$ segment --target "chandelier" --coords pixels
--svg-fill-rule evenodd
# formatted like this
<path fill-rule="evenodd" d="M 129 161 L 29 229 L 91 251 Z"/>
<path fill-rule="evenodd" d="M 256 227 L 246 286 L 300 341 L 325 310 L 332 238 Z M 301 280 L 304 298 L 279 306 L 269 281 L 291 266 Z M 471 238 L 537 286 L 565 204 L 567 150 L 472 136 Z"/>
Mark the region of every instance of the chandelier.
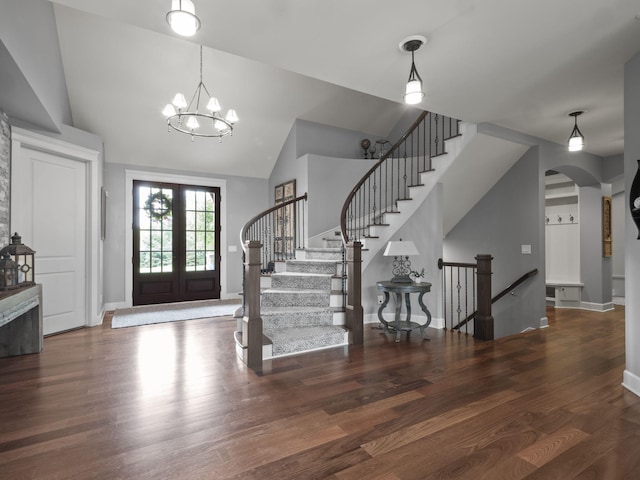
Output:
<path fill-rule="evenodd" d="M 194 137 L 210 137 L 219 138 L 221 143 L 223 137 L 233 134 L 233 126 L 239 119 L 234 109 L 229 109 L 225 117 L 221 113 L 222 108 L 217 98 L 211 96 L 202 79 L 202 46 L 200 46 L 200 81 L 188 104 L 185 97 L 182 93 L 177 93 L 172 102 L 167 104 L 162 112 L 167 118 L 168 132 L 172 128 L 179 132 L 191 135 L 193 141 Z M 201 105 L 207 100 L 206 107 L 201 109 Z"/>

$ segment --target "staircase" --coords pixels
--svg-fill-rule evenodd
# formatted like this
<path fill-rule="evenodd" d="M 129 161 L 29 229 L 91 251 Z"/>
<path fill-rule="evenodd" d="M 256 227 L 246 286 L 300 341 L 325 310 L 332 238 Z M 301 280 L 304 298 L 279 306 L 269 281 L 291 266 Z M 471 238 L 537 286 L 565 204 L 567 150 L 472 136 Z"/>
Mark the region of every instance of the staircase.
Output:
<path fill-rule="evenodd" d="M 324 240 L 321 248 L 306 247 L 305 210 L 306 194 L 273 207 L 258 215 L 245 225 L 241 233 L 241 240 L 246 257 L 244 265 L 244 316 L 236 335 L 238 353 L 250 368 L 260 369 L 263 359 L 349 344 L 361 344 L 363 317 L 361 272 L 385 243 L 420 206 L 468 141 L 472 129 L 460 128 L 460 121 L 424 111 L 405 134 L 369 171 L 354 187 L 345 202 L 340 217 L 341 240 Z M 276 267 L 267 285 L 262 283 L 260 272 L 271 271 L 275 253 L 282 258 L 275 258 L 276 264 L 284 264 L 284 271 Z M 433 169 L 432 160 L 438 157 L 438 169 Z M 346 281 L 347 301 L 343 302 L 345 277 Z M 343 262 L 343 248 L 346 248 L 346 257 Z"/>
<path fill-rule="evenodd" d="M 267 340 L 263 348 L 263 359 L 288 355 L 308 351 L 346 345 L 348 344 L 348 333 L 342 324 L 342 256 L 341 239 L 325 239 L 323 248 L 308 248 L 297 250 L 295 259 L 284 261 L 284 271 L 278 271 L 272 275 L 263 277 L 262 285 L 268 287 L 262 290 L 261 299 L 261 315 L 263 323 L 263 333 Z"/>

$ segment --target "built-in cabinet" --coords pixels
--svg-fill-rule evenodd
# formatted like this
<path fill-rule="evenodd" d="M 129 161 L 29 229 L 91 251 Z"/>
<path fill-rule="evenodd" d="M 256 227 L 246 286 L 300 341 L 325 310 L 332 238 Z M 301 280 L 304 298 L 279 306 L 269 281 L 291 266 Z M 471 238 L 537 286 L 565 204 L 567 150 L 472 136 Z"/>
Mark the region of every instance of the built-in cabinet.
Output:
<path fill-rule="evenodd" d="M 562 174 L 548 172 L 545 178 L 545 215 L 546 271 L 547 299 L 548 303 L 560 307 L 580 307 L 582 288 L 580 266 L 580 215 L 579 188 L 570 178 Z"/>

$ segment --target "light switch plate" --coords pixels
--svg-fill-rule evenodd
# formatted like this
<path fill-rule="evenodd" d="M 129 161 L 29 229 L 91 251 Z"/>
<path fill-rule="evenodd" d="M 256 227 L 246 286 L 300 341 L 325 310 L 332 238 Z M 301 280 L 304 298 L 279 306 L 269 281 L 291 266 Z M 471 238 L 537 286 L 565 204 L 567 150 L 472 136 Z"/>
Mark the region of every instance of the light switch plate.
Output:
<path fill-rule="evenodd" d="M 228 248 L 228 252 L 232 253 L 237 252 L 237 246 L 235 245 L 229 245 Z"/>
<path fill-rule="evenodd" d="M 532 245 L 521 245 L 521 253 L 526 255 L 530 255 L 532 253 L 531 246 Z"/>

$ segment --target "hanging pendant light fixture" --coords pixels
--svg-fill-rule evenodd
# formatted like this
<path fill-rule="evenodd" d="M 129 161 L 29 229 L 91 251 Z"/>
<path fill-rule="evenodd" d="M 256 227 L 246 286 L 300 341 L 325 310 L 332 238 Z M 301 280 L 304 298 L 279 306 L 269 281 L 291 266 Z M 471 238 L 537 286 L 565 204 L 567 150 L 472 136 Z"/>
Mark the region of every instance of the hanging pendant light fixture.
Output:
<path fill-rule="evenodd" d="M 200 29 L 200 21 L 195 14 L 195 8 L 192 0 L 172 0 L 171 5 L 171 9 L 166 16 L 167 21 L 175 33 L 184 36 L 192 36 Z"/>
<path fill-rule="evenodd" d="M 412 61 L 410 73 L 405 89 L 404 100 L 406 104 L 413 105 L 420 103 L 423 99 L 425 95 L 423 89 L 422 80 L 416 69 L 414 58 L 414 52 L 427 42 L 425 36 L 415 35 L 402 41 L 399 48 L 403 51 L 411 52 L 412 57 Z"/>
<path fill-rule="evenodd" d="M 577 125 L 577 117 L 584 113 L 584 111 L 575 111 L 570 113 L 569 112 L 569 116 L 574 117 L 574 127 L 569 138 L 568 143 L 568 149 L 570 152 L 581 151 L 584 146 L 584 136 L 580 130 Z"/>
<path fill-rule="evenodd" d="M 223 137 L 232 134 L 234 125 L 239 119 L 234 109 L 229 109 L 224 117 L 220 113 L 222 109 L 218 99 L 211 96 L 202 79 L 202 46 L 200 46 L 200 81 L 189 103 L 183 94 L 177 93 L 171 103 L 167 104 L 162 112 L 167 118 L 168 130 L 174 129 L 182 133 L 191 135 L 193 142 L 193 137 L 210 137 L 219 138 L 221 142 Z M 201 102 L 207 101 L 206 106 L 201 109 Z"/>

